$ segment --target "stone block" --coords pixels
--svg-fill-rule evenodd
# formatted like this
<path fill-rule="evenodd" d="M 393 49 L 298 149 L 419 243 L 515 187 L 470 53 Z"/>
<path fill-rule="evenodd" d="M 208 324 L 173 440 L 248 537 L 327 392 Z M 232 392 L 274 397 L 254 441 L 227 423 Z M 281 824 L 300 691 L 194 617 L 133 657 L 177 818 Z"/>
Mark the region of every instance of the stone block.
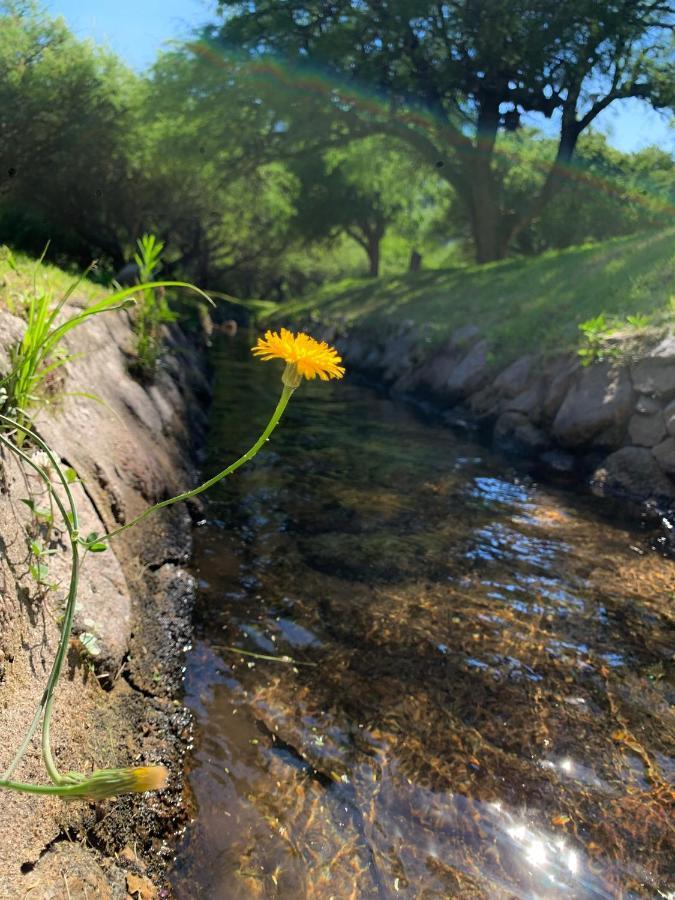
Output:
<path fill-rule="evenodd" d="M 637 413 L 632 416 L 629 422 L 628 431 L 632 443 L 638 446 L 649 447 L 653 447 L 661 442 L 666 436 L 667 432 L 664 417 L 661 411 L 656 412 L 648 415 Z"/>
<path fill-rule="evenodd" d="M 625 447 L 613 453 L 595 470 L 592 480 L 595 491 L 601 494 L 608 493 L 620 495 L 636 501 L 642 501 L 650 499 L 665 499 L 670 500 L 675 497 L 675 485 L 662 470 L 649 449 L 637 447 Z"/>
<path fill-rule="evenodd" d="M 592 445 L 598 442 L 604 447 L 620 443 L 633 408 L 633 392 L 628 372 L 623 368 L 614 367 L 607 363 L 601 363 L 581 370 L 569 389 L 553 423 L 553 435 L 564 447 L 579 447 Z"/>

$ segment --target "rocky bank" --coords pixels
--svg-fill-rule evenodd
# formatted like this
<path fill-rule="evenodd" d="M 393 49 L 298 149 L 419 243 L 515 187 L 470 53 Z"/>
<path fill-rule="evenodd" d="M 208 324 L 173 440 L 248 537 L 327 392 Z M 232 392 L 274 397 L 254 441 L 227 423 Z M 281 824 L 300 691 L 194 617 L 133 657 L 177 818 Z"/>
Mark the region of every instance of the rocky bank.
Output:
<path fill-rule="evenodd" d="M 75 631 L 94 635 L 99 654 L 90 658 L 75 639 L 57 695 L 53 724 L 53 742 L 58 765 L 65 771 L 161 762 L 171 769 L 170 787 L 161 794 L 129 797 L 99 803 L 62 801 L 1 792 L 2 826 L 0 830 L 0 898 L 112 898 L 169 896 L 162 882 L 163 861 L 170 853 L 170 839 L 184 822 L 180 759 L 190 739 L 190 721 L 178 699 L 184 650 L 188 644 L 195 583 L 185 567 L 191 555 L 191 511 L 183 505 L 159 512 L 119 537 L 106 553 L 89 554 L 83 571 Z M 167 335 L 169 349 L 154 385 L 142 386 L 128 374 L 134 341 L 125 312 L 100 315 L 72 333 L 66 350 L 75 355 L 52 390 L 52 403 L 37 416 L 36 428 L 66 464 L 75 470 L 81 482 L 74 487 L 85 533 L 110 531 L 150 505 L 192 484 L 194 451 L 203 436 L 208 387 L 199 353 L 175 326 Z M 23 498 L 40 498 L 40 484 L 19 466 L 12 454 L 0 454 L 0 768 L 5 771 L 29 723 L 52 664 L 69 569 L 67 548 L 35 522 Z M 49 587 L 38 585 L 31 573 L 28 540 L 39 535 L 57 552 L 49 558 Z M 0 308 L 0 371 L 8 365 L 7 350 L 21 333 L 23 322 Z M 16 776 L 26 780 L 46 781 L 39 753 L 32 749 Z"/>
<path fill-rule="evenodd" d="M 507 365 L 497 365 L 488 340 L 472 324 L 459 329 L 442 346 L 435 346 L 423 330 L 409 322 L 387 332 L 354 331 L 341 322 L 313 322 L 309 327 L 337 346 L 350 367 L 383 380 L 393 393 L 415 398 L 440 411 L 449 426 L 478 429 L 501 450 L 530 460 L 547 471 L 587 482 L 594 491 L 662 512 L 675 507 L 675 332 L 664 330 L 645 335 L 638 346 L 633 338 L 618 335 L 605 351 L 606 359 L 584 366 L 575 353 L 538 354 L 536 347 Z"/>

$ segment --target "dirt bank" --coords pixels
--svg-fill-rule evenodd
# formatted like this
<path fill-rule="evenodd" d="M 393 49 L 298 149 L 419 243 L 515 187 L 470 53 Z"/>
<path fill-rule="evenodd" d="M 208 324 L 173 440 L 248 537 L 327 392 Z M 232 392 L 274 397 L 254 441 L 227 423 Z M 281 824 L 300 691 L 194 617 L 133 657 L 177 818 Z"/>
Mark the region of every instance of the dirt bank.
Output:
<path fill-rule="evenodd" d="M 645 332 L 638 345 L 633 338 L 619 334 L 597 353 L 601 358 L 583 366 L 578 355 L 570 352 L 539 352 L 536 345 L 506 366 L 497 364 L 489 342 L 473 324 L 460 328 L 440 347 L 430 342 L 423 328 L 407 321 L 386 331 L 350 327 L 340 321 L 311 323 L 307 327 L 337 345 L 349 366 L 375 377 L 395 394 L 417 398 L 439 411 L 451 427 L 479 431 L 499 449 L 530 461 L 543 471 L 587 484 L 598 494 L 610 495 L 638 507 L 669 513 L 675 506 L 675 333 L 665 328 Z"/>
<path fill-rule="evenodd" d="M 93 634 L 100 652 L 92 659 L 74 641 L 58 691 L 53 724 L 53 740 L 57 764 L 65 771 L 144 763 L 164 763 L 171 771 L 170 787 L 162 794 L 95 803 L 36 798 L 6 792 L 2 793 L 3 827 L 0 831 L 0 898 L 167 897 L 162 886 L 162 864 L 170 853 L 171 838 L 184 822 L 180 759 L 190 739 L 190 721 L 178 700 L 183 654 L 188 643 L 195 583 L 185 568 L 191 553 L 191 512 L 183 506 L 162 511 L 116 539 L 110 551 L 88 555 L 82 577 L 75 632 Z M 107 313 L 74 332 L 67 351 L 78 356 L 65 367 L 63 382 L 55 385 L 54 402 L 36 418 L 39 433 L 82 481 L 75 488 L 84 532 L 113 530 L 149 505 L 188 486 L 195 477 L 190 462 L 203 435 L 208 388 L 199 354 L 175 326 L 169 336 L 169 350 L 154 386 L 141 386 L 126 371 L 134 343 L 125 312 Z M 0 456 L 0 768 L 7 767 L 37 705 L 53 660 L 68 570 L 68 555 L 63 545 L 49 559 L 49 587 L 38 585 L 30 572 L 29 537 L 51 538 L 35 521 L 22 499 L 40 496 L 40 487 L 5 451 Z M 7 364 L 6 352 L 24 325 L 0 308 L 0 372 Z M 31 751 L 17 775 L 25 780 L 46 781 L 38 750 Z"/>

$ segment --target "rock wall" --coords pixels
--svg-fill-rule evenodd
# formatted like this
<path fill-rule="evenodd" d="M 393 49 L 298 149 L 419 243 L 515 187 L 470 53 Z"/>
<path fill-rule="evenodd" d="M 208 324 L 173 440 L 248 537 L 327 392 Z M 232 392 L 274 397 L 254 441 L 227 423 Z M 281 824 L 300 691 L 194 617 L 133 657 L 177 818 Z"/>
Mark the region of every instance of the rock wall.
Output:
<path fill-rule="evenodd" d="M 100 803 L 70 802 L 2 792 L 3 827 L 0 831 L 0 898 L 156 897 L 163 860 L 171 851 L 167 839 L 183 824 L 181 757 L 190 736 L 190 721 L 178 700 L 183 654 L 189 641 L 194 582 L 185 568 L 191 553 L 191 518 L 184 504 L 156 514 L 116 539 L 108 552 L 86 556 L 74 632 L 94 634 L 100 653 L 92 660 L 74 641 L 57 695 L 53 725 L 53 742 L 58 766 L 65 771 L 161 762 L 171 769 L 171 786 L 160 795 L 127 797 Z M 41 435 L 82 481 L 75 488 L 84 533 L 110 531 L 156 501 L 184 489 L 195 477 L 189 462 L 203 436 L 208 386 L 198 350 L 174 326 L 168 334 L 169 350 L 155 384 L 144 388 L 126 371 L 134 343 L 125 312 L 108 313 L 72 332 L 67 351 L 76 355 L 54 387 L 51 405 L 38 414 L 36 425 Z M 41 487 L 6 450 L 0 456 L 0 771 L 7 767 L 37 705 L 53 660 L 69 568 L 68 551 L 56 534 L 37 524 L 22 499 L 34 496 L 39 506 Z M 56 551 L 49 559 L 49 587 L 40 587 L 31 574 L 28 541 L 38 536 Z M 23 323 L 0 308 L 0 372 L 8 365 L 7 350 L 22 331 Z M 25 780 L 46 781 L 38 749 L 32 749 L 17 775 Z"/>
<path fill-rule="evenodd" d="M 409 322 L 386 334 L 352 330 L 338 323 L 318 326 L 324 338 L 335 343 L 350 367 L 373 375 L 387 384 L 392 392 L 415 397 L 440 409 L 449 425 L 480 429 L 502 450 L 531 459 L 549 471 L 586 479 L 596 492 L 670 511 L 675 503 L 675 333 L 661 333 L 644 342 L 639 350 L 617 343 L 610 359 L 584 367 L 574 353 L 539 355 L 534 348 L 505 367 L 495 365 L 488 342 L 473 325 L 461 328 L 440 347 L 433 347 L 429 336 Z M 316 323 L 311 323 L 312 333 L 317 333 Z"/>

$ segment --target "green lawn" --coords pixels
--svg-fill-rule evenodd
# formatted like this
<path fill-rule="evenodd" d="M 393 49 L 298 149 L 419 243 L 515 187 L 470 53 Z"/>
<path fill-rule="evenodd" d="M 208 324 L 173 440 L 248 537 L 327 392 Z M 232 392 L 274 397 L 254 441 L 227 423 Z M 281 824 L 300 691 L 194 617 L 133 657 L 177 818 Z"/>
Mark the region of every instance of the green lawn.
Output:
<path fill-rule="evenodd" d="M 434 339 L 442 340 L 460 325 L 475 324 L 490 338 L 495 357 L 504 361 L 530 350 L 541 351 L 578 346 L 578 324 L 600 313 L 621 318 L 635 314 L 648 315 L 661 322 L 675 311 L 675 227 L 662 232 L 636 235 L 603 243 L 548 253 L 533 259 L 510 260 L 485 266 L 424 271 L 375 279 L 352 279 L 332 284 L 309 296 L 283 305 L 274 312 L 274 321 L 307 320 L 315 310 L 320 318 L 341 320 L 371 330 L 409 319 L 418 324 L 427 323 Z"/>
<path fill-rule="evenodd" d="M 47 262 L 39 263 L 36 259 L 19 252 L 14 252 L 0 245 L 0 308 L 5 308 L 20 315 L 26 297 L 35 291 L 51 293 L 56 301 L 66 292 L 78 278 L 79 273 L 69 273 Z M 76 294 L 78 298 L 88 300 L 99 298 L 107 290 L 85 278 L 78 287 Z"/>

